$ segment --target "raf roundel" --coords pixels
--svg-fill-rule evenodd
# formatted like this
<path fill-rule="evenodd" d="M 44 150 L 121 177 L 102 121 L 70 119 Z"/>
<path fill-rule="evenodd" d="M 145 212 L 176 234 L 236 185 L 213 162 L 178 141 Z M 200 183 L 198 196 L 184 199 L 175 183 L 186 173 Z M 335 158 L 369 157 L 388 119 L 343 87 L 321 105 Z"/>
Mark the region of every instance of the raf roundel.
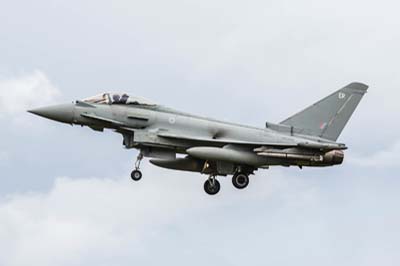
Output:
<path fill-rule="evenodd" d="M 170 117 L 169 120 L 170 125 L 171 124 L 175 124 L 176 120 L 176 118 L 174 117 Z"/>

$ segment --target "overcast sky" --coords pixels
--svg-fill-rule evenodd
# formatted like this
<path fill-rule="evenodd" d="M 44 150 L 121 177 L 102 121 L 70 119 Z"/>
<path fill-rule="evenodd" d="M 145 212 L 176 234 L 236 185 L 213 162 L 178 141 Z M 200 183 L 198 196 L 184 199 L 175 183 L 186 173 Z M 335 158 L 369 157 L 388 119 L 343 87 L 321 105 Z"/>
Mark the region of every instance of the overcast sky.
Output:
<path fill-rule="evenodd" d="M 2 3 L 0 10 L 0 265 L 11 266 L 38 265 L 175 265 L 400 265 L 400 223 L 399 195 L 400 147 L 399 103 L 400 71 L 400 22 L 398 1 L 321 1 L 311 0 L 289 1 L 191 1 L 185 0 L 155 1 L 24 1 L 16 0 Z M 129 177 L 137 152 L 123 149 L 121 136 L 111 132 L 99 133 L 88 129 L 55 123 L 26 113 L 27 109 L 55 103 L 69 102 L 105 91 L 124 91 L 151 99 L 179 110 L 245 124 L 263 127 L 266 121 L 279 122 L 301 109 L 353 81 L 370 84 L 370 89 L 339 140 L 349 146 L 344 165 L 326 169 L 275 168 L 257 173 L 247 190 L 236 191 L 228 178 L 221 178 L 222 190 L 215 198 L 205 195 L 202 187 L 206 177 L 199 174 L 175 172 L 156 168 L 145 162 L 143 167 L 144 179 L 138 183 L 132 183 Z"/>

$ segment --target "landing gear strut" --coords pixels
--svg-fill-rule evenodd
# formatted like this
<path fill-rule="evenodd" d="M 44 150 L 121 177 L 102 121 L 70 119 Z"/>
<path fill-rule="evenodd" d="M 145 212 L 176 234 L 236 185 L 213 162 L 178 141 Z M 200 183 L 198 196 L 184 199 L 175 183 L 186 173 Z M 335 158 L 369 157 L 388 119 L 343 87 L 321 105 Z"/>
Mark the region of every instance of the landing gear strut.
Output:
<path fill-rule="evenodd" d="M 143 158 L 144 157 L 142 153 L 140 152 L 135 163 L 135 169 L 136 170 L 132 171 L 131 176 L 132 180 L 137 181 L 141 180 L 142 176 L 142 172 L 138 169 L 140 169 L 140 165 Z"/>
<path fill-rule="evenodd" d="M 216 176 L 210 176 L 208 180 L 205 182 L 204 187 L 205 192 L 210 195 L 215 195 L 219 192 L 221 187 L 219 181 L 214 177 Z"/>
<path fill-rule="evenodd" d="M 239 189 L 243 189 L 247 187 L 249 184 L 249 176 L 247 174 L 238 172 L 234 175 L 232 179 L 232 182 L 235 188 Z"/>

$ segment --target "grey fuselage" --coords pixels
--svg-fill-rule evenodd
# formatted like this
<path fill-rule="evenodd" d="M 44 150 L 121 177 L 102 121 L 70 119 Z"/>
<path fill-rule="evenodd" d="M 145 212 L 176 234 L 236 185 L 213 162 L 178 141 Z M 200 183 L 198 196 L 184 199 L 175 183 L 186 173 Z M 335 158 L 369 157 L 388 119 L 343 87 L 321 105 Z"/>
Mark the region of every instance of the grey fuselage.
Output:
<path fill-rule="evenodd" d="M 343 145 L 316 137 L 301 134 L 302 132 L 292 128 L 270 123 L 268 128 L 259 128 L 224 122 L 180 112 L 169 108 L 157 105 L 113 104 L 96 104 L 77 101 L 75 104 L 61 105 L 30 111 L 36 114 L 65 123 L 87 126 L 97 131 L 102 131 L 106 128 L 112 129 L 123 135 L 123 143 L 126 148 L 133 148 L 140 149 L 145 157 L 157 158 L 152 163 L 161 167 L 173 169 L 225 175 L 234 173 L 238 167 L 245 167 L 249 173 L 259 168 L 267 168 L 273 165 L 292 166 L 329 166 L 342 163 L 344 154 L 338 154 L 340 158 L 331 158 L 335 155 L 331 151 L 337 149 L 341 150 L 346 149 Z M 187 158 L 176 158 L 176 154 L 188 154 Z M 328 151 L 320 149 L 321 144 L 327 147 L 333 146 Z M 210 167 L 204 167 L 207 162 Z"/>
<path fill-rule="evenodd" d="M 248 175 L 260 168 L 267 168 L 274 165 L 287 166 L 297 166 L 301 168 L 305 166 L 318 167 L 330 166 L 342 164 L 344 157 L 343 150 L 348 149 L 345 145 L 336 142 L 363 97 L 367 92 L 368 86 L 358 82 L 353 82 L 277 124 L 267 122 L 265 128 L 260 128 L 225 122 L 181 112 L 152 102 L 143 98 L 116 93 L 103 93 L 74 103 L 41 108 L 28 111 L 37 115 L 64 123 L 87 126 L 97 131 L 111 129 L 123 135 L 123 145 L 128 149 L 134 148 L 140 150 L 138 158 L 139 164 L 142 156 L 152 158 L 150 162 L 158 166 L 170 169 L 198 172 L 212 176 L 234 174 L 234 180 L 242 174 Z M 133 179 L 140 178 L 141 174 L 133 171 Z"/>

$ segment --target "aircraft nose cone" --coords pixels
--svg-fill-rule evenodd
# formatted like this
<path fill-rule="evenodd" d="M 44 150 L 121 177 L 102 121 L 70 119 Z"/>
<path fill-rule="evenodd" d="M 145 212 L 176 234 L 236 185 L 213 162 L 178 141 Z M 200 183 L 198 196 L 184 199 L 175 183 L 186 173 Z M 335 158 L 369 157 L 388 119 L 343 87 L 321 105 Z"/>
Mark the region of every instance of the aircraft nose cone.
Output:
<path fill-rule="evenodd" d="M 53 120 L 60 122 L 67 123 L 72 123 L 73 121 L 73 115 L 74 105 L 72 104 L 62 104 L 64 105 L 59 105 L 40 108 L 29 110 L 27 111 L 33 114 Z"/>

